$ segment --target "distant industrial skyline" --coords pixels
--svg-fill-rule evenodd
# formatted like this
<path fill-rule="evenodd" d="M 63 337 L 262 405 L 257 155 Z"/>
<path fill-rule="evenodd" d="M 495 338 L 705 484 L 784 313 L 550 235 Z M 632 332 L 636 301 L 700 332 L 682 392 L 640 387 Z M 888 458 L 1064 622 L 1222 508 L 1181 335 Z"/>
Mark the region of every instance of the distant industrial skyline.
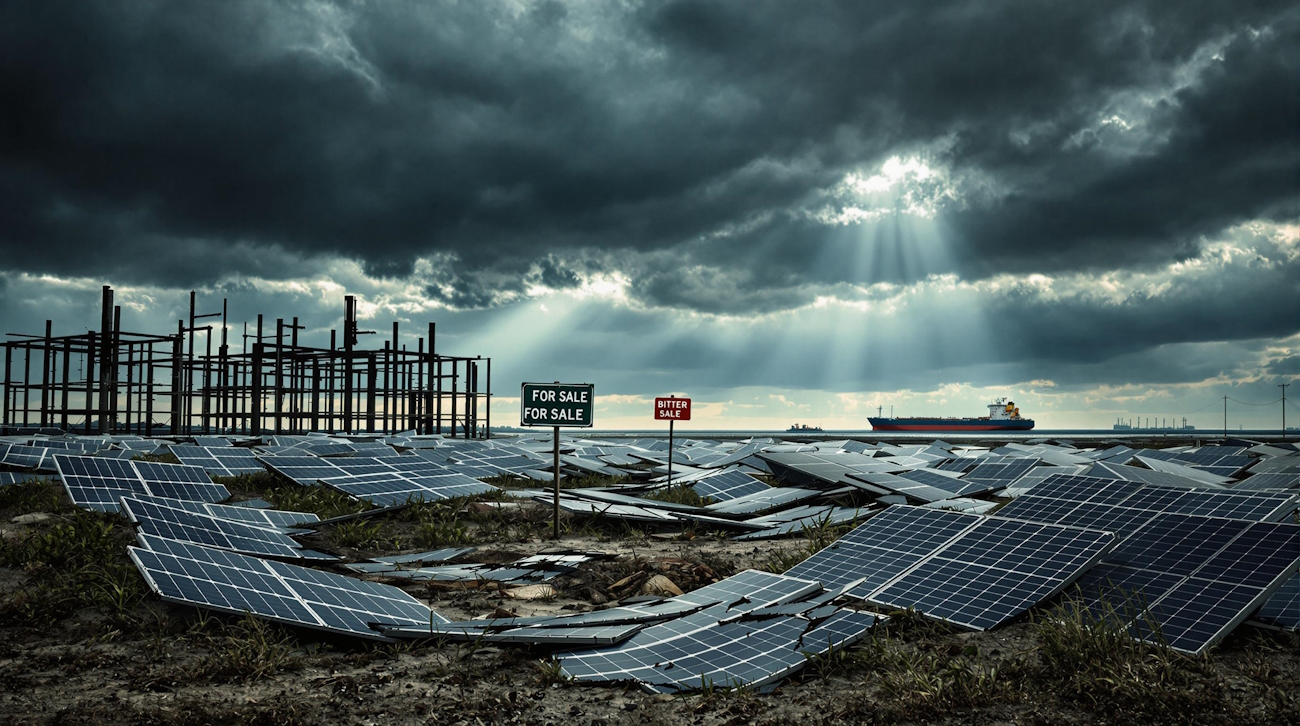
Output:
<path fill-rule="evenodd" d="M 358 295 L 362 323 L 400 321 L 411 342 L 434 320 L 442 351 L 493 357 L 493 425 L 518 425 L 520 382 L 561 380 L 596 384 L 596 428 L 653 429 L 652 398 L 673 393 L 695 399 L 691 429 L 783 429 L 795 422 L 860 431 L 879 405 L 903 415 L 979 416 L 994 397 L 1009 396 L 1041 429 L 1108 428 L 1118 419 L 1164 418 L 1220 431 L 1223 396 L 1229 396 L 1229 428 L 1281 428 L 1280 387 L 1300 377 L 1300 106 L 1300 10 L 1294 3 L 1108 2 L 1042 7 L 957 3 L 915 7 L 873 2 L 695 2 L 246 2 L 12 4 L 0 10 L 0 85 L 8 109 L 0 123 L 0 318 L 5 333 L 80 332 L 97 326 L 101 285 L 114 286 L 127 330 L 173 332 L 194 288 L 205 313 L 228 297 L 236 349 L 244 320 L 300 316 L 304 340 L 323 344 L 342 321 L 344 294 Z M 1287 425 L 1300 425 L 1300 389 L 1288 389 Z"/>

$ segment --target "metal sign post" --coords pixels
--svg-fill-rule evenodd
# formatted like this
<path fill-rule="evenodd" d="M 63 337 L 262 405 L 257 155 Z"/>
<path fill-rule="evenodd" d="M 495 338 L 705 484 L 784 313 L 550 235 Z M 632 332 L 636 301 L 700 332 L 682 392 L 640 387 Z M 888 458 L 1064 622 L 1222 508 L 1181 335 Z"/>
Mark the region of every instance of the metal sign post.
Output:
<path fill-rule="evenodd" d="M 691 420 L 691 399 L 671 396 L 666 398 L 659 397 L 655 399 L 655 420 L 666 420 L 670 421 L 669 436 L 668 481 L 671 486 L 672 478 L 674 442 L 674 425 L 676 420 Z"/>
<path fill-rule="evenodd" d="M 560 427 L 556 425 L 553 429 L 553 479 L 553 538 L 558 540 L 560 537 L 559 520 L 560 462 Z"/>
<path fill-rule="evenodd" d="M 589 427 L 593 426 L 594 388 L 593 384 L 563 384 L 557 381 L 551 384 L 533 383 L 523 383 L 521 391 L 521 426 L 547 426 L 553 428 L 553 538 L 560 539 L 559 515 L 560 467 L 560 427 Z"/>

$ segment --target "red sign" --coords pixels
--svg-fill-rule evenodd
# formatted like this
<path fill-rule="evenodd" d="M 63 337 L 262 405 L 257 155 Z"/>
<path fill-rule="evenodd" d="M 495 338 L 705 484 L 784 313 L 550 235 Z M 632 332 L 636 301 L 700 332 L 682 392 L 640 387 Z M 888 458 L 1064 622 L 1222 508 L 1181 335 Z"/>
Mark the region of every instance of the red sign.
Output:
<path fill-rule="evenodd" d="M 691 419 L 691 398 L 667 398 L 657 397 L 655 401 L 655 420 L 682 420 L 687 421 Z"/>

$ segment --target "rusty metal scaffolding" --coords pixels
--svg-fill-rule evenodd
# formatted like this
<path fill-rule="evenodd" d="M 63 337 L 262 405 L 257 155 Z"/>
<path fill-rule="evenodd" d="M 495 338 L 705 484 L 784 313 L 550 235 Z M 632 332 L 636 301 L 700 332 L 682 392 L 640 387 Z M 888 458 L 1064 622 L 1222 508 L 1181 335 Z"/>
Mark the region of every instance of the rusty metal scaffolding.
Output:
<path fill-rule="evenodd" d="M 224 300 L 222 312 L 196 316 L 191 292 L 189 321 L 178 321 L 176 334 L 155 335 L 122 331 L 120 306 L 114 306 L 112 288 L 104 286 L 100 331 L 55 337 L 48 319 L 43 336 L 12 334 L 4 344 L 3 402 L 0 414 L 0 431 L 10 433 L 41 428 L 104 434 L 289 434 L 316 431 L 357 433 L 412 431 L 468 438 L 490 437 L 491 358 L 443 355 L 435 352 L 435 323 L 429 323 L 427 337 L 419 337 L 414 352 L 400 344 L 398 322 L 380 349 L 358 350 L 358 336 L 374 332 L 358 330 L 355 297 L 346 295 L 342 346 L 332 329 L 328 349 L 299 345 L 299 318 L 277 319 L 274 331 L 263 332 L 263 318 L 259 314 L 254 332 L 245 332 L 242 353 L 229 352 Z M 196 326 L 196 320 L 221 315 L 218 350 L 213 353 L 213 325 Z M 205 351 L 196 355 L 194 346 L 197 333 L 205 333 Z"/>

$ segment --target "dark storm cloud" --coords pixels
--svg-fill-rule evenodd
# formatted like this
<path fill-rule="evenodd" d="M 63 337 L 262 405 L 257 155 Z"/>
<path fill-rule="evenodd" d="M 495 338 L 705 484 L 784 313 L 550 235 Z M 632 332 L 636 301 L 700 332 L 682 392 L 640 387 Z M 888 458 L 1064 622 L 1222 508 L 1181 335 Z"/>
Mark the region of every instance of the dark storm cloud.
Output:
<path fill-rule="evenodd" d="M 419 257 L 453 261 L 424 279 L 432 298 L 466 308 L 500 305 L 531 286 L 574 287 L 587 272 L 617 269 L 632 278 L 631 293 L 652 304 L 743 315 L 807 303 L 818 284 L 907 280 L 951 270 L 969 279 L 1004 271 L 1053 271 L 1161 263 L 1194 254 L 1198 237 L 1251 218 L 1293 219 L 1296 214 L 1298 14 L 1292 3 L 1110 3 L 901 5 L 897 3 L 682 2 L 583 6 L 538 1 L 517 14 L 504 3 L 123 2 L 8 4 L 0 12 L 0 188 L 0 236 L 9 269 L 178 285 L 202 283 L 224 273 L 294 278 L 323 254 L 359 259 L 373 276 L 403 277 Z M 950 244 L 948 258 L 920 267 L 889 258 L 889 221 L 866 226 L 863 265 L 837 264 L 855 238 L 803 214 L 849 171 L 869 171 L 890 155 L 928 149 L 934 164 L 990 181 L 998 191 L 937 210 Z M 1151 101 L 1133 138 L 1116 140 L 1096 125 L 1125 92 Z M 1175 71 L 1222 38 L 1220 57 L 1174 88 Z"/>

